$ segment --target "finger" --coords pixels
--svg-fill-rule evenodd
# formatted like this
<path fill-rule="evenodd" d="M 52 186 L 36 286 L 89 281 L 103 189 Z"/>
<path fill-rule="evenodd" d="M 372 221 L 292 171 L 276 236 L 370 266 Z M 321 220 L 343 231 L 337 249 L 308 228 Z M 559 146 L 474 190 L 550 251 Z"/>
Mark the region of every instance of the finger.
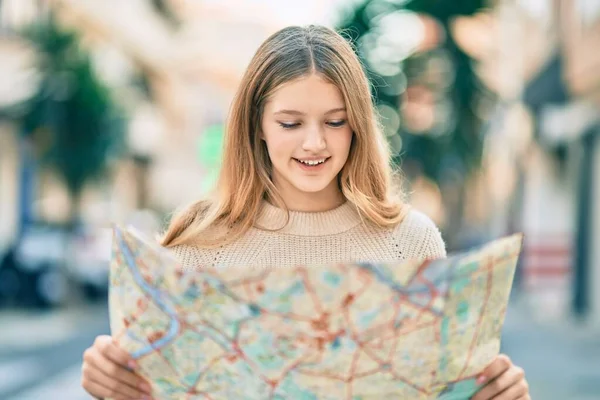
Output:
<path fill-rule="evenodd" d="M 95 369 L 100 370 L 105 375 L 130 387 L 144 392 L 151 395 L 151 387 L 143 378 L 125 368 L 124 368 L 105 357 L 98 352 L 91 351 L 84 355 L 85 362 L 91 366 L 90 370 Z"/>
<path fill-rule="evenodd" d="M 127 383 L 133 386 L 139 387 L 139 385 L 147 387 L 146 391 L 150 394 L 150 387 L 142 378 L 128 370 L 137 368 L 137 364 L 130 354 L 119 347 L 110 336 L 102 336 L 97 339 L 99 343 L 95 345 L 100 351 L 104 357 L 118 365 L 110 367 L 116 369 L 113 371 L 104 369 L 104 372 L 110 376 L 117 376 L 122 378 Z"/>
<path fill-rule="evenodd" d="M 105 357 L 122 366 L 126 367 L 133 369 L 137 367 L 135 360 L 133 360 L 129 353 L 119 347 L 115 341 L 109 336 L 99 336 L 93 346 L 98 349 Z"/>
<path fill-rule="evenodd" d="M 491 381 L 499 376 L 509 369 L 512 365 L 512 362 L 509 357 L 501 353 L 479 376 L 477 383 L 480 384 Z"/>
<path fill-rule="evenodd" d="M 110 393 L 108 389 L 90 380 L 86 380 L 82 385 L 85 390 L 93 397 L 96 399 L 101 400 L 105 398 L 115 396 Z"/>
<path fill-rule="evenodd" d="M 84 388 L 89 392 L 99 397 L 104 398 L 138 399 L 144 398 L 144 394 L 149 400 L 149 396 L 119 381 L 104 374 L 101 370 L 94 368 L 85 368 L 83 373 L 85 381 Z"/>
<path fill-rule="evenodd" d="M 523 384 L 519 383 L 511 386 L 505 390 L 501 393 L 493 397 L 492 400 L 513 400 L 527 395 L 528 389 L 524 383 L 523 379 Z"/>
<path fill-rule="evenodd" d="M 127 400 L 138 399 L 142 397 L 133 397 L 125 396 L 120 393 L 117 393 L 95 382 L 87 380 L 83 386 L 86 391 L 96 399 L 101 400 L 108 398 L 116 400 Z"/>
<path fill-rule="evenodd" d="M 495 379 L 486 384 L 473 398 L 472 400 L 486 400 L 494 398 L 494 396 L 500 394 L 512 386 L 520 386 L 521 380 L 525 384 L 523 368 L 518 367 L 513 367 Z M 518 394 L 527 394 L 527 389 L 523 392 Z M 511 400 L 515 398 L 512 396 Z"/>

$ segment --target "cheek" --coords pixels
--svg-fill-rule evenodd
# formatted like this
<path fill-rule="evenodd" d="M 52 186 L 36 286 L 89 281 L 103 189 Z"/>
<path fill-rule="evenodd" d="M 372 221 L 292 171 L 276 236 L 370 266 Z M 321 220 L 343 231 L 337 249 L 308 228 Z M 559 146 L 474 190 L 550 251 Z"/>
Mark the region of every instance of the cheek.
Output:
<path fill-rule="evenodd" d="M 263 136 L 269 153 L 269 155 L 273 162 L 280 162 L 290 158 L 293 152 L 295 145 L 291 139 L 278 133 L 271 135 L 267 134 Z"/>
<path fill-rule="evenodd" d="M 346 157 L 348 154 L 351 146 L 353 135 L 352 131 L 349 130 L 345 132 L 340 132 L 340 134 L 335 136 L 331 138 L 330 144 L 330 148 L 334 149 L 338 156 L 342 156 Z"/>

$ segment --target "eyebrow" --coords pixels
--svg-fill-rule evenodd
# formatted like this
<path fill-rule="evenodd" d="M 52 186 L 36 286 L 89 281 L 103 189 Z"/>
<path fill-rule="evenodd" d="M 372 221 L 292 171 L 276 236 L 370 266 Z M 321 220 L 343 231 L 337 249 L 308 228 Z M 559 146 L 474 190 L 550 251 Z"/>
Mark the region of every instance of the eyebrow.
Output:
<path fill-rule="evenodd" d="M 275 112 L 274 115 L 280 114 L 301 115 L 305 115 L 305 113 L 295 110 L 282 109 Z M 328 115 L 333 113 L 342 111 L 346 111 L 346 107 L 338 107 L 340 108 L 335 108 L 330 110 L 325 113 L 325 115 Z"/>

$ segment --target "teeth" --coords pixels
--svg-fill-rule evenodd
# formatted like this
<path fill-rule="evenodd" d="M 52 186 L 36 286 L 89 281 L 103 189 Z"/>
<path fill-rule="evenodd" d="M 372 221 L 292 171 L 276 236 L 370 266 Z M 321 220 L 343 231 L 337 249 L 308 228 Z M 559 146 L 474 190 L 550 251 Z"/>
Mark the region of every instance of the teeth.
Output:
<path fill-rule="evenodd" d="M 297 160 L 304 164 L 312 166 L 320 164 L 326 161 L 324 160 L 326 159 L 323 159 L 319 160 Z"/>

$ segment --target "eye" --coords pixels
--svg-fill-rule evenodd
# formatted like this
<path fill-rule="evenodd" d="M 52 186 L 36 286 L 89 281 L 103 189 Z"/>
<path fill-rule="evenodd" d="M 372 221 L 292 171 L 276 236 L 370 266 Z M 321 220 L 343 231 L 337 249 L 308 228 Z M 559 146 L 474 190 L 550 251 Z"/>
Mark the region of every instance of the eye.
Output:
<path fill-rule="evenodd" d="M 328 125 L 335 128 L 340 127 L 346 124 L 346 120 L 340 120 L 338 121 L 332 121 L 328 122 Z"/>
<path fill-rule="evenodd" d="M 279 124 L 282 128 L 287 129 L 292 129 L 300 125 L 299 123 L 289 123 L 279 122 Z"/>

